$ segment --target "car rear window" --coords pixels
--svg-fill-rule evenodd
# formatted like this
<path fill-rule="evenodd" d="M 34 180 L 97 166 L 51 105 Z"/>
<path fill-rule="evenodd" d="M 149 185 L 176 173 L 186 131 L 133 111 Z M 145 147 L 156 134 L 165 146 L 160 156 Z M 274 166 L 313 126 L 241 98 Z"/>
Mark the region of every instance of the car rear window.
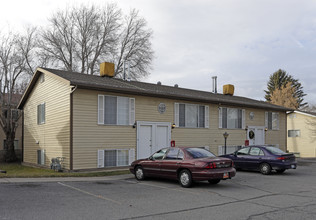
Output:
<path fill-rule="evenodd" d="M 286 153 L 278 148 L 274 147 L 266 147 L 267 150 L 273 154 L 279 155 L 283 154 L 287 154 Z"/>
<path fill-rule="evenodd" d="M 202 158 L 213 157 L 217 157 L 214 154 L 208 151 L 203 148 L 187 148 L 186 151 L 194 158 Z"/>

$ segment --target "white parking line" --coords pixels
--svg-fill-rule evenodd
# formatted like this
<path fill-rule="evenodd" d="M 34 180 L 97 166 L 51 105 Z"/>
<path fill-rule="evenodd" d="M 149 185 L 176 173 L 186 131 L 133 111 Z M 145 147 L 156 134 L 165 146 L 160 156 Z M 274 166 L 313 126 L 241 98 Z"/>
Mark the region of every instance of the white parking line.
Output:
<path fill-rule="evenodd" d="M 172 188 L 161 186 L 153 184 L 146 183 L 137 181 L 138 184 L 149 186 L 155 187 L 163 189 L 167 189 L 169 190 L 181 192 L 183 193 L 183 192 L 195 195 L 199 195 L 199 193 L 194 193 L 196 192 L 189 191 L 189 189 L 184 190 Z M 135 183 L 135 182 L 130 181 L 126 180 L 126 182 Z"/>
<path fill-rule="evenodd" d="M 101 199 L 109 201 L 119 205 L 121 205 L 123 204 L 119 202 L 114 200 L 100 195 L 96 195 L 86 191 L 80 189 L 66 184 L 59 182 L 57 183 L 61 185 L 75 190 L 88 195 Z"/>

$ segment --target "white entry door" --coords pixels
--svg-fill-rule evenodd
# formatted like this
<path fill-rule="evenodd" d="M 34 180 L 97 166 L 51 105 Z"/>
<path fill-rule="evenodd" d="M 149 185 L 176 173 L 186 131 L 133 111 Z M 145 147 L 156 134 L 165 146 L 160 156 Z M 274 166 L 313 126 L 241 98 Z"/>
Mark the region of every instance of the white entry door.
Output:
<path fill-rule="evenodd" d="M 162 148 L 171 146 L 170 145 L 171 139 L 171 125 L 170 123 L 160 122 L 150 122 L 138 121 L 137 124 L 137 159 L 146 158 L 153 154 L 155 152 Z"/>
<path fill-rule="evenodd" d="M 264 131 L 265 133 L 265 128 L 261 126 L 249 126 L 247 132 L 247 138 L 249 141 L 249 145 L 264 145 L 265 143 L 265 136 Z"/>

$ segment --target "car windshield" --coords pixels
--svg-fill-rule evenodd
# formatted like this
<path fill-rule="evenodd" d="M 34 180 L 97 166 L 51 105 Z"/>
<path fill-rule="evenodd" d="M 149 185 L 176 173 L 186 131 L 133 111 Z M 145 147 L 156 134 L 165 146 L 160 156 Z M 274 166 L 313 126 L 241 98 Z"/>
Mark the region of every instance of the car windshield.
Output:
<path fill-rule="evenodd" d="M 187 148 L 186 151 L 194 158 L 200 158 L 213 157 L 217 157 L 214 154 L 202 148 Z"/>
<path fill-rule="evenodd" d="M 267 150 L 273 154 L 279 155 L 283 154 L 287 154 L 286 153 L 278 148 L 270 146 L 266 147 Z"/>

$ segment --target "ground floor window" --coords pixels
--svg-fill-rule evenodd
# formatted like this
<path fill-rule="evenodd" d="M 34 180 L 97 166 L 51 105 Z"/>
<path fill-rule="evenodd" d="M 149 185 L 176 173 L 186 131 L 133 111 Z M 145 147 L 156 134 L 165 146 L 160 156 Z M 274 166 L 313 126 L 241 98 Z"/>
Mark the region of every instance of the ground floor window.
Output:
<path fill-rule="evenodd" d="M 300 130 L 288 130 L 288 137 L 299 137 L 300 135 Z"/>
<path fill-rule="evenodd" d="M 45 165 L 45 150 L 43 149 L 39 150 L 37 150 L 37 164 L 41 165 Z"/>
<path fill-rule="evenodd" d="M 18 140 L 14 140 L 14 147 L 15 151 L 17 149 L 19 149 L 19 141 Z M 3 142 L 3 149 L 6 149 L 6 139 L 4 139 Z"/>
<path fill-rule="evenodd" d="M 226 154 L 229 154 L 233 153 L 238 150 L 242 148 L 244 146 L 226 146 Z M 225 153 L 225 146 L 218 146 L 218 156 L 220 155 L 224 155 Z"/>
<path fill-rule="evenodd" d="M 135 160 L 135 149 L 107 149 L 103 150 L 98 150 L 98 167 L 110 167 L 127 166 L 133 161 Z"/>

